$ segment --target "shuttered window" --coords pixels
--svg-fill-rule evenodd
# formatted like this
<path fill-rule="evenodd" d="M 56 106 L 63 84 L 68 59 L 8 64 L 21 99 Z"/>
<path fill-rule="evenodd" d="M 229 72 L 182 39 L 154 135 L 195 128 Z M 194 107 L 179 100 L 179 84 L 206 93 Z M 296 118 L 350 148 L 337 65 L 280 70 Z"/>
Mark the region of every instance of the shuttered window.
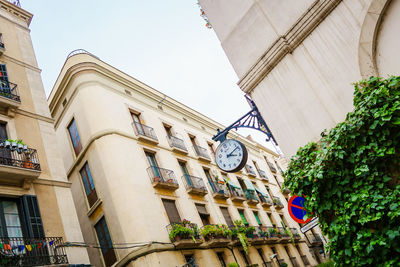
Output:
<path fill-rule="evenodd" d="M 210 215 L 207 210 L 205 205 L 203 204 L 198 204 L 196 203 L 195 205 L 198 211 L 200 217 L 202 221 L 203 225 L 207 225 L 210 224 Z"/>
<path fill-rule="evenodd" d="M 39 208 L 37 197 L 33 195 L 24 195 L 22 198 L 23 205 L 25 218 L 26 222 L 27 232 L 28 237 L 37 238 L 43 238 L 45 237 L 44 232 L 43 225 Z"/>
<path fill-rule="evenodd" d="M 90 169 L 88 163 L 86 162 L 82 169 L 80 171 L 86 194 L 89 204 L 90 207 L 97 201 L 98 197 L 96 192 L 95 187 Z"/>
<path fill-rule="evenodd" d="M 116 262 L 116 256 L 114 251 L 112 242 L 108 228 L 105 218 L 103 216 L 95 226 L 96 233 L 98 238 L 104 260 L 106 266 L 112 266 L 112 264 Z"/>
<path fill-rule="evenodd" d="M 234 224 L 227 208 L 225 207 L 220 207 L 220 209 L 223 215 L 227 225 L 230 226 L 234 225 Z"/>
<path fill-rule="evenodd" d="M 260 227 L 261 225 L 262 227 L 262 223 L 258 215 L 258 212 L 254 211 L 253 210 L 254 217 L 255 215 L 256 220 Z"/>
<path fill-rule="evenodd" d="M 0 90 L 3 92 L 9 92 L 10 88 L 6 66 L 5 64 L 0 64 Z"/>
<path fill-rule="evenodd" d="M 245 225 L 248 225 L 248 220 L 247 222 L 246 218 L 244 214 L 244 210 L 239 210 L 239 213 L 241 217 L 242 221 Z"/>
<path fill-rule="evenodd" d="M 168 216 L 170 223 L 180 223 L 181 221 L 178 211 L 176 207 L 175 202 L 174 200 L 162 199 L 163 204 Z"/>
<path fill-rule="evenodd" d="M 82 149 L 81 138 L 80 140 L 79 132 L 78 132 L 75 120 L 73 119 L 68 127 L 68 131 L 72 142 L 75 154 L 78 155 Z"/>

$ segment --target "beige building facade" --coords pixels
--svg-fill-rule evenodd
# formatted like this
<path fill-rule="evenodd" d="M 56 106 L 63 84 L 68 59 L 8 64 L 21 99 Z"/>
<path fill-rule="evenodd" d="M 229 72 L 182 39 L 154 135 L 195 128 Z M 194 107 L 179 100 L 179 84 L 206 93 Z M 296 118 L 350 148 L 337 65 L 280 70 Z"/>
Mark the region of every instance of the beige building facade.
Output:
<path fill-rule="evenodd" d="M 294 155 L 299 147 L 310 141 L 318 141 L 323 129 L 329 129 L 345 119 L 345 115 L 352 110 L 353 83 L 371 75 L 385 77 L 389 75 L 399 75 L 400 63 L 400 38 L 397 32 L 400 25 L 400 0 L 394 0 L 248 0 L 217 0 L 199 0 L 220 41 L 225 52 L 237 74 L 239 87 L 254 100 L 278 142 L 283 152 L 288 156 Z"/>
<path fill-rule="evenodd" d="M 41 78 L 41 71 L 38 67 L 31 40 L 29 25 L 33 15 L 8 1 L 0 0 L 0 266 L 34 266 L 76 264 L 90 264 L 86 248 L 72 247 L 65 247 L 65 242 L 82 242 L 83 238 L 71 193 L 71 183 L 68 181 L 61 156 L 58 152 L 58 147 L 53 123 L 46 100 Z"/>
<path fill-rule="evenodd" d="M 284 167 L 278 155 L 264 147 L 248 139 L 235 135 L 229 136 L 243 142 L 249 151 L 248 166 L 238 173 L 223 173 L 215 165 L 214 152 L 218 144 L 211 140 L 217 128 L 225 128 L 218 123 L 109 65 L 87 52 L 80 50 L 70 54 L 62 68 L 48 100 L 52 116 L 55 121 L 55 130 L 69 180 L 72 184 L 73 197 L 86 244 L 90 246 L 88 250 L 91 263 L 95 266 L 182 266 L 191 261 L 195 261 L 196 266 L 224 266 L 236 261 L 242 266 L 278 266 L 278 260 L 292 266 L 305 266 L 316 265 L 319 259 L 307 245 L 305 237 L 299 233 L 299 226 L 290 217 L 287 210 L 288 192 L 281 190 L 282 178 L 280 171 Z M 204 226 L 217 224 L 232 225 L 235 219 L 257 228 L 248 239 L 252 244 L 247 255 L 235 239 L 224 237 L 206 239 L 196 236 L 197 240 L 169 238 L 172 227 L 185 219 L 193 223 L 184 227 L 202 230 Z M 310 239 L 315 244 L 322 240 Z"/>

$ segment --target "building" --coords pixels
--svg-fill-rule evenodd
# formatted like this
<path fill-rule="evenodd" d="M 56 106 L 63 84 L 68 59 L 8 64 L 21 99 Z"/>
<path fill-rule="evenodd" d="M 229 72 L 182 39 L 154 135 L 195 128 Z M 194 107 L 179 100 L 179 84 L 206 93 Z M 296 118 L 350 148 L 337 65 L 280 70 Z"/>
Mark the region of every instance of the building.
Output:
<path fill-rule="evenodd" d="M 109 65 L 84 50 L 78 50 L 71 53 L 62 68 L 48 100 L 52 116 L 55 120 L 55 130 L 69 180 L 72 184 L 73 195 L 86 244 L 95 248 L 88 248 L 91 263 L 97 266 L 182 266 L 194 259 L 198 266 L 225 266 L 236 259 L 242 266 L 275 266 L 278 259 L 294 266 L 316 265 L 316 261 L 298 230 L 298 225 L 288 215 L 287 206 L 288 192 L 281 190 L 282 179 L 277 154 L 252 141 L 236 135 L 230 136 L 240 139 L 250 151 L 246 168 L 235 174 L 222 173 L 217 169 L 213 153 L 217 146 L 212 140 L 217 128 L 224 128 L 218 123 Z M 191 221 L 190 229 L 204 229 L 205 225 L 221 224 L 232 225 L 235 219 L 257 227 L 248 256 L 237 243 L 229 238 L 211 238 L 207 240 L 200 238 L 195 242 L 191 239 L 168 238 L 172 226 L 184 219 Z M 294 236 L 294 243 L 290 242 L 289 231 Z M 285 233 L 282 222 L 290 229 Z M 272 264 L 270 256 L 277 255 Z M 96 244 L 100 244 L 102 249 L 96 248 Z"/>
<path fill-rule="evenodd" d="M 278 142 L 283 152 L 288 156 L 295 154 L 298 148 L 310 141 L 320 140 L 320 133 L 325 129 L 329 129 L 345 119 L 345 115 L 353 109 L 352 103 L 354 90 L 352 83 L 372 75 L 385 77 L 389 75 L 399 75 L 400 59 L 399 47 L 400 39 L 396 33 L 400 25 L 400 1 L 380 0 L 286 0 L 282 1 L 250 0 L 245 1 L 237 0 L 227 1 L 199 0 L 202 7 L 218 37 L 225 52 L 237 74 L 239 87 L 254 100 Z"/>
<path fill-rule="evenodd" d="M 67 242 L 82 242 L 83 238 L 71 193 L 71 184 L 67 179 L 62 159 L 59 153 L 54 129 L 53 120 L 50 115 L 40 75 L 41 71 L 38 67 L 31 41 L 29 25 L 33 15 L 18 6 L 8 1 L 0 0 L 0 266 L 25 266 L 70 264 L 89 264 L 89 258 L 85 248 L 62 246 Z"/>

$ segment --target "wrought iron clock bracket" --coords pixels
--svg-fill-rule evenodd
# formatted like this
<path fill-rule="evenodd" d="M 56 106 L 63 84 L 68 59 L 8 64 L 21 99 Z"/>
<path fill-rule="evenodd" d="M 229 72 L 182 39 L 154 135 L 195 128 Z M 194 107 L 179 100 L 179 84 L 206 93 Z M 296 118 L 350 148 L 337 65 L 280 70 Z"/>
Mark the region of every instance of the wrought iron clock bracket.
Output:
<path fill-rule="evenodd" d="M 277 143 L 269 128 L 259 112 L 257 107 L 251 98 L 246 94 L 245 97 L 249 104 L 252 109 L 247 113 L 240 118 L 229 126 L 223 130 L 217 129 L 217 134 L 212 137 L 213 141 L 218 141 L 222 143 L 225 140 L 228 133 L 231 129 L 237 130 L 239 128 L 248 128 L 257 130 L 267 135 L 266 141 L 273 141 L 277 146 Z"/>

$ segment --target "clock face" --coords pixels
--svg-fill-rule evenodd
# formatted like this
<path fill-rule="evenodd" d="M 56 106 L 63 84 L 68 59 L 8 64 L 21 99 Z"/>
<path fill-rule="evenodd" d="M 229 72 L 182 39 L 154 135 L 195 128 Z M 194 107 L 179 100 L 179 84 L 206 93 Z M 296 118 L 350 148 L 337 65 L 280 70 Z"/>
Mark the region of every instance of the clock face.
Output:
<path fill-rule="evenodd" d="M 231 139 L 227 139 L 218 146 L 215 153 L 217 166 L 222 170 L 228 172 L 236 172 L 243 168 L 247 161 L 247 150 L 245 146 L 240 142 L 236 140 Z"/>

